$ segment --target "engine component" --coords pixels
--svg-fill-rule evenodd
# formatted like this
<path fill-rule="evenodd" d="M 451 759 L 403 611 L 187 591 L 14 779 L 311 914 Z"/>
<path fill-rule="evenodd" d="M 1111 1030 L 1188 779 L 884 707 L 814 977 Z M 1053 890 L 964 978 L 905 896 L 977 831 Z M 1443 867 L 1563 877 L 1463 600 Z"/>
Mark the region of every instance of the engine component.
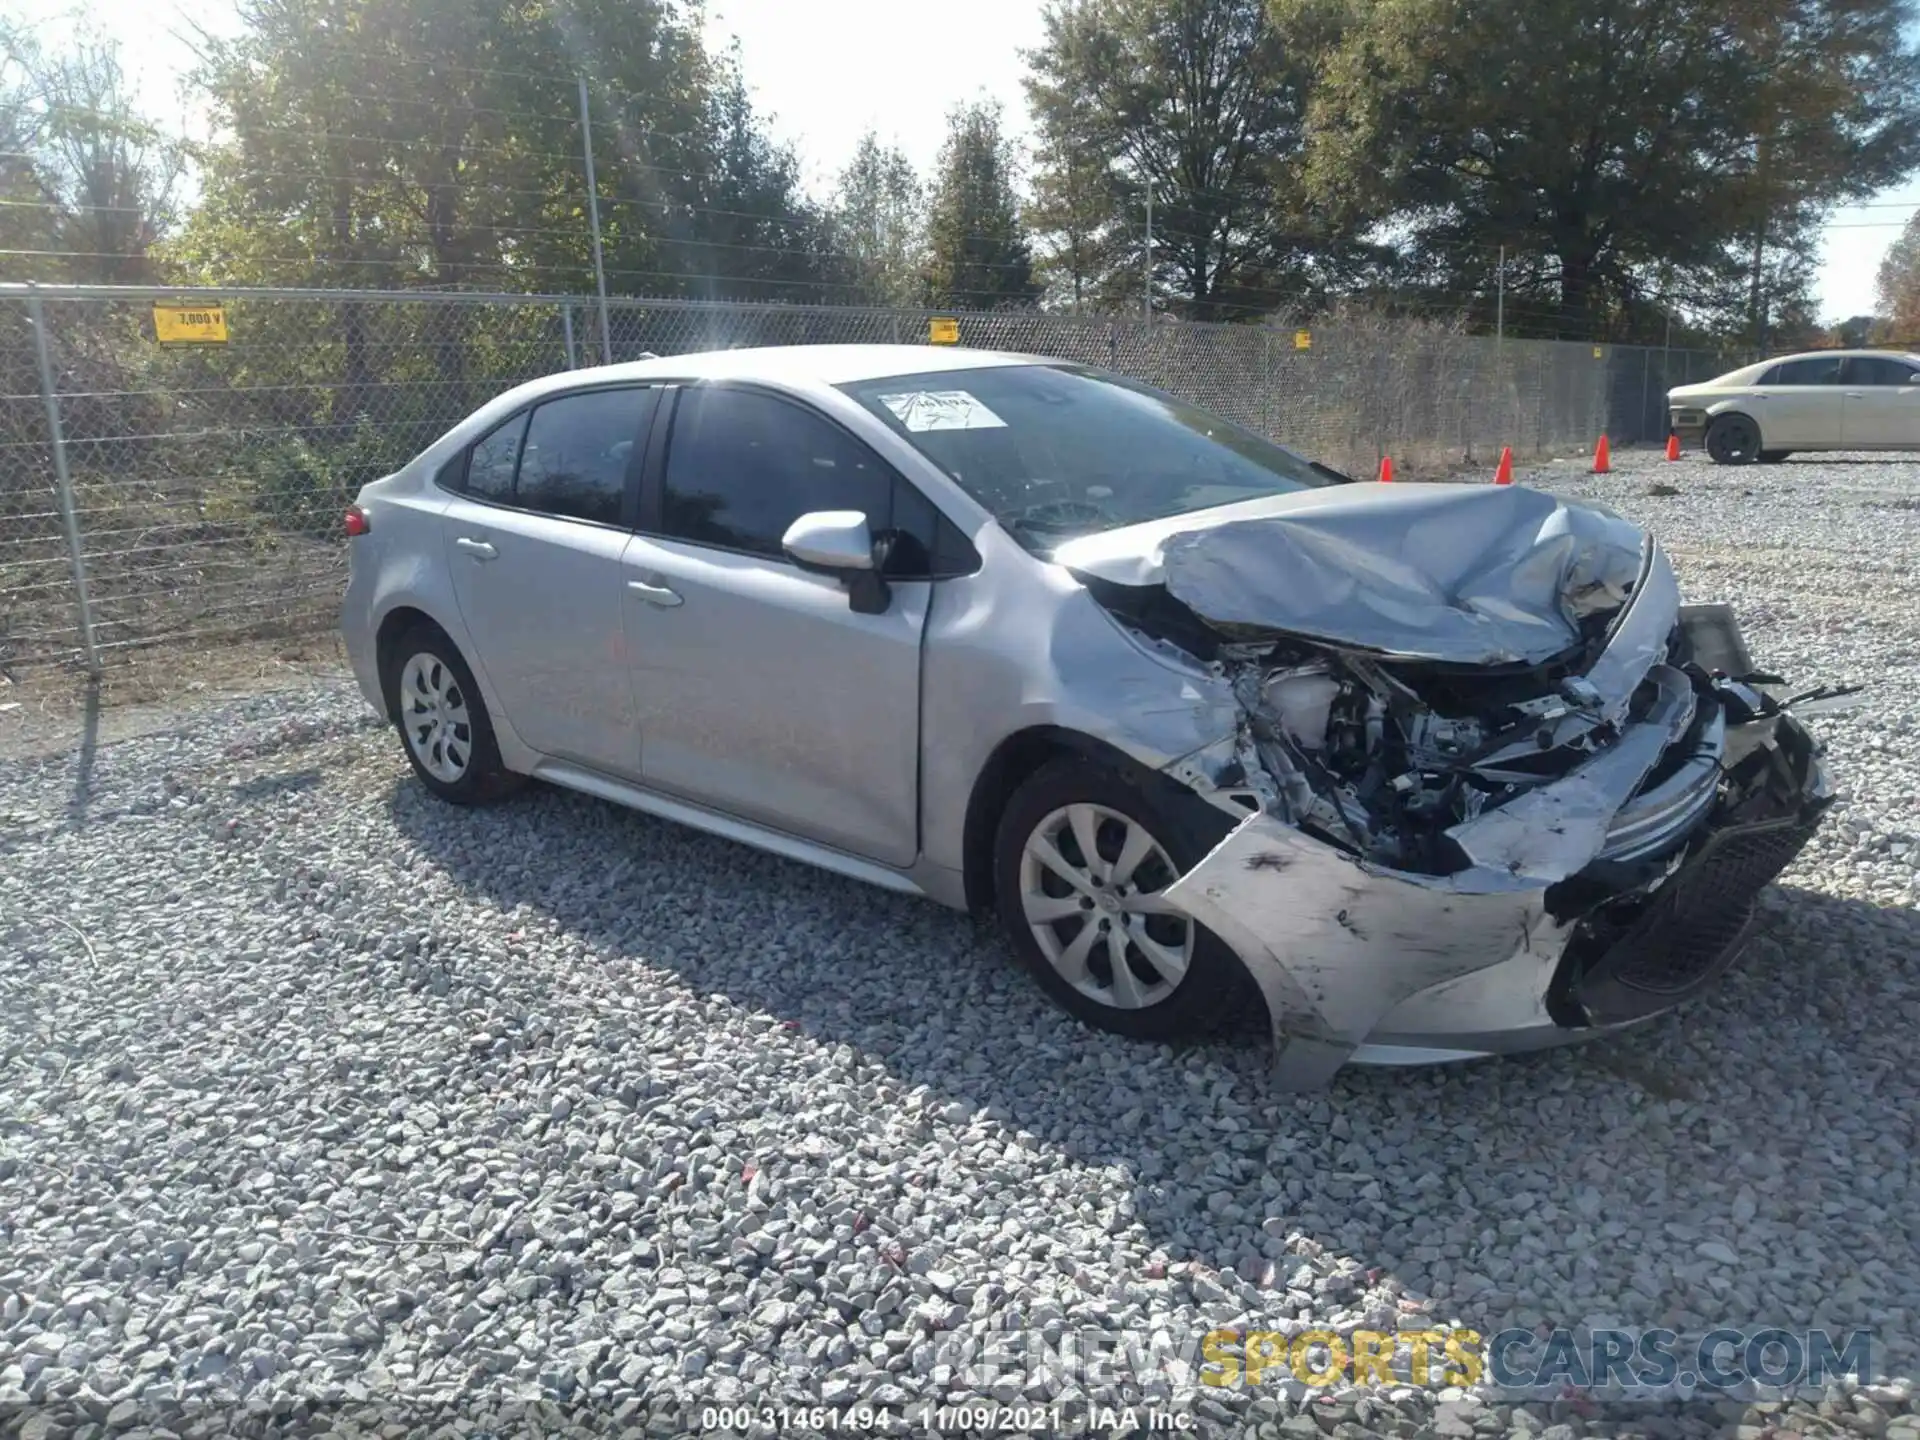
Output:
<path fill-rule="evenodd" d="M 1342 692 L 1342 684 L 1331 675 L 1324 665 L 1276 672 L 1268 676 L 1262 688 L 1262 701 L 1277 716 L 1281 727 L 1290 738 L 1303 749 L 1316 752 L 1325 748 L 1331 707 Z"/>

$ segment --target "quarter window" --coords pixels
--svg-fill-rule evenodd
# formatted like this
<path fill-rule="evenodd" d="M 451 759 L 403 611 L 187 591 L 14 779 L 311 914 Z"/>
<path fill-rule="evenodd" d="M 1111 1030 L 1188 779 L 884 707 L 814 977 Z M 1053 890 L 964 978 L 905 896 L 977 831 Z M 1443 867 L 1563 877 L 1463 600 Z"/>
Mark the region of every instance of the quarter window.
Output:
<path fill-rule="evenodd" d="M 515 415 L 474 445 L 467 473 L 466 493 L 481 499 L 504 504 L 511 503 L 514 479 L 528 416 Z"/>
<path fill-rule="evenodd" d="M 548 401 L 533 410 L 519 464 L 514 503 L 520 507 L 562 517 L 612 524 L 621 521 L 628 474 L 646 410 L 654 394 L 653 390 L 623 389 L 580 393 Z"/>
<path fill-rule="evenodd" d="M 662 528 L 665 535 L 701 544 L 773 557 L 783 557 L 782 540 L 790 524 L 803 513 L 824 510 L 856 510 L 865 513 L 875 532 L 892 527 L 892 472 L 872 452 L 825 419 L 797 405 L 752 390 L 705 385 L 685 390 L 678 401 L 663 479 Z"/>

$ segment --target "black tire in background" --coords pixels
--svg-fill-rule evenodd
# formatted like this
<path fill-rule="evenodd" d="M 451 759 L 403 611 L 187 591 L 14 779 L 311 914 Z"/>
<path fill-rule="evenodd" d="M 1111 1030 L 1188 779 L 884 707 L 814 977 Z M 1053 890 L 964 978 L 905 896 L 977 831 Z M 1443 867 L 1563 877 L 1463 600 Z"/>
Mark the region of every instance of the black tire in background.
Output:
<path fill-rule="evenodd" d="M 416 776 L 435 796 L 458 805 L 479 805 L 503 798 L 519 788 L 524 778 L 504 769 L 483 697 L 463 656 L 447 635 L 436 626 L 419 623 L 398 637 L 383 658 L 385 690 L 401 733 L 403 750 Z M 440 695 L 464 718 L 463 724 L 434 726 L 430 707 L 425 704 L 428 692 Z M 454 774 L 451 756 L 457 754 L 465 757 Z M 437 743 L 423 742 L 422 736 L 431 730 Z"/>
<path fill-rule="evenodd" d="M 1761 457 L 1761 439 L 1758 423 L 1743 414 L 1726 414 L 1715 418 L 1706 432 L 1705 443 L 1708 454 L 1717 464 L 1751 464 Z"/>

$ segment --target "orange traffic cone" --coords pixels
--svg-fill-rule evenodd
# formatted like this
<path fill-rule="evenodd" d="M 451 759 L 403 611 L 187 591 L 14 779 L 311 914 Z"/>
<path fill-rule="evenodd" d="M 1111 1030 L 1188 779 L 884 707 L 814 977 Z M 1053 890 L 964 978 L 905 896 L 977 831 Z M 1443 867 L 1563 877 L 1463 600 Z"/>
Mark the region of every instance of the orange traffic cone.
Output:
<path fill-rule="evenodd" d="M 1380 483 L 1392 483 L 1394 478 L 1391 458 L 1383 456 L 1380 467 L 1378 479 Z"/>
<path fill-rule="evenodd" d="M 1592 470 L 1593 474 L 1605 474 L 1610 473 L 1610 446 L 1608 438 L 1603 434 L 1599 439 L 1596 449 Z"/>
<path fill-rule="evenodd" d="M 1681 457 L 1681 449 L 1679 437 L 1676 433 L 1670 433 L 1667 440 L 1665 452 L 1665 457 L 1668 462 L 1678 461 Z"/>
<path fill-rule="evenodd" d="M 1511 485 L 1513 481 L 1513 475 L 1512 456 L 1510 447 L 1503 447 L 1498 463 L 1493 483 L 1497 485 Z"/>

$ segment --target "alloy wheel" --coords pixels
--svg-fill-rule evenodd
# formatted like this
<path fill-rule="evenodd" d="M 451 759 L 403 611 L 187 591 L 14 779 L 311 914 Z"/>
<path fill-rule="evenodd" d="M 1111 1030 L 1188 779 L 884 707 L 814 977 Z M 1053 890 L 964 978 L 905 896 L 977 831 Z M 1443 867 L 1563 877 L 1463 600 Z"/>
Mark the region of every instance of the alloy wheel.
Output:
<path fill-rule="evenodd" d="M 410 748 L 423 767 L 438 780 L 453 785 L 465 775 L 472 756 L 472 729 L 466 698 L 451 668 L 437 655 L 423 651 L 412 656 L 402 669 L 400 680 L 401 724 Z"/>
<path fill-rule="evenodd" d="M 1162 893 L 1179 875 L 1166 849 L 1140 823 L 1114 809 L 1083 802 L 1053 810 L 1030 833 L 1020 859 L 1020 898 L 1023 914 L 1044 957 L 1067 983 L 1097 1004 L 1134 1011 L 1158 1004 L 1171 997 L 1193 960 L 1195 922 L 1166 903 Z"/>

